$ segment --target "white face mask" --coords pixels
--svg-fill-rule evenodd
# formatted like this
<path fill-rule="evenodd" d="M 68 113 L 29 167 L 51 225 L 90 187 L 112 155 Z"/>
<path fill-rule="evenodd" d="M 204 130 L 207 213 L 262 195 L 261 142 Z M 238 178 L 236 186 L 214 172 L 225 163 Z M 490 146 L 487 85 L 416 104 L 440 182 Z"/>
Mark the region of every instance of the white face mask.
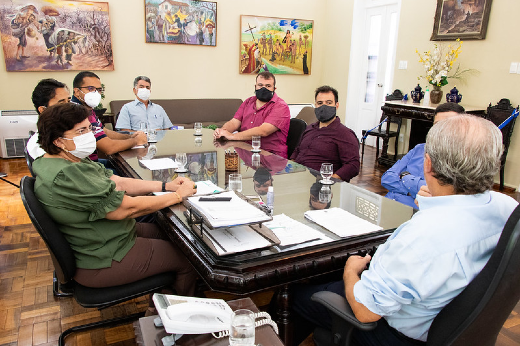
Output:
<path fill-rule="evenodd" d="M 69 140 L 73 140 L 76 147 L 76 149 L 68 152 L 76 157 L 80 159 L 86 158 L 94 152 L 96 148 L 96 140 L 93 132 L 89 132 L 84 134 L 77 136 L 72 139 L 62 137 L 62 139 Z"/>
<path fill-rule="evenodd" d="M 101 94 L 96 91 L 92 92 L 91 92 L 84 94 L 84 101 L 89 107 L 93 108 L 97 107 L 100 103 L 102 98 Z"/>
<path fill-rule="evenodd" d="M 138 89 L 137 90 L 137 97 L 140 99 L 145 100 L 145 101 L 149 99 L 151 94 L 151 90 L 150 90 L 146 88 L 140 88 Z"/>

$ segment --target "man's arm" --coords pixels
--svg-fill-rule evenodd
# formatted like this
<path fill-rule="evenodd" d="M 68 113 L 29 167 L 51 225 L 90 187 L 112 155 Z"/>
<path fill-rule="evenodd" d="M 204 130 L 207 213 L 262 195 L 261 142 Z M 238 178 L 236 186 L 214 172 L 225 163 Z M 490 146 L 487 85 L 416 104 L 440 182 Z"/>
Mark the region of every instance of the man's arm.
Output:
<path fill-rule="evenodd" d="M 357 139 L 354 135 L 350 133 L 346 133 L 344 134 L 350 136 L 345 138 L 341 141 L 337 141 L 336 145 L 337 145 L 341 163 L 341 167 L 335 172 L 334 171 L 333 177 L 348 181 L 359 174 L 360 165 L 359 148 L 359 143 Z"/>
<path fill-rule="evenodd" d="M 263 123 L 262 125 L 255 127 L 249 129 L 244 131 L 235 133 L 231 133 L 225 130 L 221 130 L 219 134 L 219 138 L 224 137 L 229 140 L 235 140 L 239 141 L 244 140 L 251 140 L 252 136 L 258 136 L 265 137 L 279 130 L 276 126 L 268 123 Z"/>
<path fill-rule="evenodd" d="M 345 265 L 343 277 L 345 288 L 345 296 L 356 317 L 360 322 L 365 323 L 374 322 L 379 320 L 382 317 L 372 312 L 364 305 L 356 301 L 354 294 L 354 286 L 360 279 L 360 275 L 366 268 L 371 259 L 371 255 L 366 255 L 365 257 L 357 256 L 350 256 Z"/>
<path fill-rule="evenodd" d="M 407 195 L 409 192 L 403 184 L 402 184 L 400 176 L 401 173 L 408 170 L 407 166 L 413 156 L 413 150 L 412 150 L 399 160 L 389 169 L 385 172 L 381 178 L 381 185 L 390 191 L 396 193 Z"/>
<path fill-rule="evenodd" d="M 123 151 L 139 145 L 143 145 L 147 143 L 147 139 L 144 133 L 141 132 L 133 137 L 128 137 L 133 135 L 129 135 L 117 134 L 122 136 L 126 136 L 126 139 L 111 139 L 107 132 L 107 137 L 100 139 L 96 142 L 96 148 L 107 155 L 111 155 L 121 151 Z"/>

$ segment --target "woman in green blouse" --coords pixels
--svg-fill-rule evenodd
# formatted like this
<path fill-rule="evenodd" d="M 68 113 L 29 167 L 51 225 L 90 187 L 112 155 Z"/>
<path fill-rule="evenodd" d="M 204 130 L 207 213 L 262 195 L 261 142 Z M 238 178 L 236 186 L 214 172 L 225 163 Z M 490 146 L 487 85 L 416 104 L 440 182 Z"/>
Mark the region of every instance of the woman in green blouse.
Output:
<path fill-rule="evenodd" d="M 193 195 L 197 190 L 194 182 L 186 178 L 178 178 L 168 183 L 119 177 L 87 157 L 95 150 L 96 143 L 88 117 L 91 112 L 83 106 L 71 102 L 48 107 L 40 116 L 38 123 L 38 142 L 46 154 L 34 161 L 33 168 L 36 175 L 35 193 L 45 209 L 58 225 L 75 253 L 77 269 L 75 280 L 82 285 L 93 287 L 104 287 L 125 284 L 163 272 L 174 272 L 176 276 L 175 289 L 179 295 L 194 295 L 196 273 L 182 253 L 174 244 L 166 239 L 157 225 L 149 223 L 137 223 L 133 218 L 151 213 L 179 202 L 185 197 Z M 161 190 L 174 191 L 160 196 L 140 196 Z"/>

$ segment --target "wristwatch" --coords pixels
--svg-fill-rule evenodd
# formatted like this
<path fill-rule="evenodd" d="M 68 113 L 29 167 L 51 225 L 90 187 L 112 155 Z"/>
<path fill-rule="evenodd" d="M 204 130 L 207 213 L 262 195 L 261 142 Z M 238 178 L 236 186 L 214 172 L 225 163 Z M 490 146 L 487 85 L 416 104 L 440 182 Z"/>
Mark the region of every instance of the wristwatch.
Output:
<path fill-rule="evenodd" d="M 399 174 L 399 178 L 402 179 L 404 176 L 409 175 L 410 175 L 410 172 L 406 171 L 404 171 Z"/>
<path fill-rule="evenodd" d="M 162 182 L 162 192 L 166 192 L 166 182 Z"/>

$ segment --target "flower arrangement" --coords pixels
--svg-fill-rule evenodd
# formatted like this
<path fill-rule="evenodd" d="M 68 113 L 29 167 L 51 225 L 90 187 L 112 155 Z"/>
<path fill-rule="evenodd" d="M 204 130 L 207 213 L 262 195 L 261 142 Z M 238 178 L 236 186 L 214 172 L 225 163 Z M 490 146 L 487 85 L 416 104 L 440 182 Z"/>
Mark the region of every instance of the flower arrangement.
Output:
<path fill-rule="evenodd" d="M 447 74 L 452 70 L 454 63 L 457 59 L 461 51 L 463 42 L 457 39 L 456 44 L 452 46 L 451 44 L 447 46 L 448 51 L 445 52 L 446 47 L 435 43 L 433 51 L 427 51 L 422 54 L 415 50 L 420 59 L 419 60 L 423 65 L 425 69 L 426 75 L 418 77 L 418 79 L 424 78 L 437 89 L 448 84 L 448 78 L 460 79 L 462 74 L 470 71 L 470 69 L 461 70 L 459 64 L 454 73 L 450 75 Z"/>

